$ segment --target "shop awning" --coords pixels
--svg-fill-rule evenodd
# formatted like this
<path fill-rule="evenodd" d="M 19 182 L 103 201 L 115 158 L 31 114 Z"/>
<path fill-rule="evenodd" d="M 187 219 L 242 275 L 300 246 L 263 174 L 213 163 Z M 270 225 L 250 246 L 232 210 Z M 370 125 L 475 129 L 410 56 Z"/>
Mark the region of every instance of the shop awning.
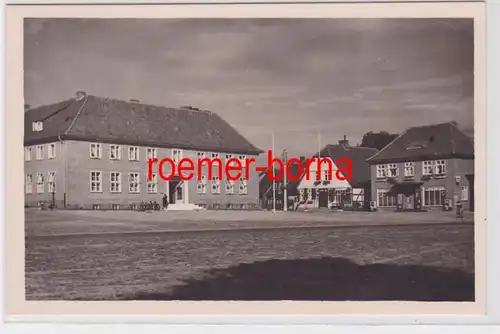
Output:
<path fill-rule="evenodd" d="M 413 194 L 417 188 L 418 188 L 424 183 L 422 182 L 410 181 L 406 181 L 404 182 L 400 182 L 393 184 L 389 192 L 393 194 Z"/>

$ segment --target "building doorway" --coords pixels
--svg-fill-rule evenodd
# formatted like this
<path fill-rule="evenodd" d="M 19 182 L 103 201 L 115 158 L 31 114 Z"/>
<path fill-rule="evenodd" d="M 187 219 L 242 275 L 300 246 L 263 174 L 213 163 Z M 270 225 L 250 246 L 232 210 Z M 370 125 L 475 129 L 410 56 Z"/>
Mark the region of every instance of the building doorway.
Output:
<path fill-rule="evenodd" d="M 318 204 L 319 208 L 328 208 L 328 204 L 329 200 L 328 195 L 328 190 L 326 189 L 319 189 L 318 192 Z"/>
<path fill-rule="evenodd" d="M 466 175 L 469 185 L 468 189 L 469 195 L 469 210 L 472 212 L 474 212 L 474 174 L 468 174 L 470 175 Z"/>
<path fill-rule="evenodd" d="M 415 195 L 413 194 L 408 194 L 404 196 L 404 201 L 403 206 L 405 210 L 412 210 L 416 207 L 414 205 L 415 199 Z"/>
<path fill-rule="evenodd" d="M 184 196 L 185 198 L 184 189 L 184 181 L 180 180 L 180 178 L 175 178 L 174 176 L 168 183 L 168 196 L 169 204 L 182 203 L 184 202 Z"/>

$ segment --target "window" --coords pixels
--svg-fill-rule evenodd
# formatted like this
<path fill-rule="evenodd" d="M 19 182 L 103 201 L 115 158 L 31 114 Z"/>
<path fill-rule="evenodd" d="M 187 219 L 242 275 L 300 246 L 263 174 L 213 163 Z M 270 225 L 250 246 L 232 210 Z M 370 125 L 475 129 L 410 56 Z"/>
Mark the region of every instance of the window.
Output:
<path fill-rule="evenodd" d="M 410 177 L 414 177 L 415 175 L 415 166 L 414 162 L 405 162 L 404 167 L 404 176 L 409 178 Z"/>
<path fill-rule="evenodd" d="M 44 158 L 44 146 L 42 145 L 38 145 L 36 148 L 36 159 L 39 160 L 43 160 Z"/>
<path fill-rule="evenodd" d="M 226 154 L 225 157 L 225 162 L 227 166 L 228 164 L 228 162 L 229 160 L 234 158 L 232 154 Z M 233 162 L 232 161 L 231 166 L 235 166 L 235 162 Z"/>
<path fill-rule="evenodd" d="M 90 145 L 90 158 L 93 159 L 100 159 L 102 158 L 102 154 L 101 145 L 102 144 L 92 143 Z"/>
<path fill-rule="evenodd" d="M 119 172 L 111 172 L 110 175 L 110 192 L 113 193 L 119 193 L 122 191 L 121 178 L 121 173 Z"/>
<path fill-rule="evenodd" d="M 326 181 L 330 181 L 329 174 L 330 171 L 328 169 L 324 169 L 322 175 L 323 173 L 323 180 Z M 332 175 L 333 177 L 333 172 Z"/>
<path fill-rule="evenodd" d="M 212 179 L 211 186 L 211 190 L 212 194 L 220 194 L 220 180 L 217 176 L 213 176 Z"/>
<path fill-rule="evenodd" d="M 396 177 L 400 174 L 398 172 L 398 168 L 397 164 L 388 164 L 388 177 Z"/>
<path fill-rule="evenodd" d="M 37 173 L 37 193 L 40 194 L 44 193 L 44 177 L 42 173 Z"/>
<path fill-rule="evenodd" d="M 347 196 L 347 190 L 345 189 L 335 189 L 332 198 L 333 203 L 344 203 Z"/>
<path fill-rule="evenodd" d="M 32 122 L 32 131 L 36 132 L 43 131 L 43 122 L 39 121 L 35 121 L 37 122 Z"/>
<path fill-rule="evenodd" d="M 377 177 L 378 179 L 382 179 L 387 177 L 387 165 L 377 165 Z"/>
<path fill-rule="evenodd" d="M 182 151 L 177 149 L 176 149 L 172 151 L 172 160 L 176 163 L 178 163 L 182 158 Z"/>
<path fill-rule="evenodd" d="M 198 161 L 207 157 L 207 156 L 206 152 L 197 152 L 197 157 Z"/>
<path fill-rule="evenodd" d="M 469 187 L 467 186 L 461 186 L 461 200 L 464 201 L 468 201 L 469 193 Z"/>
<path fill-rule="evenodd" d="M 231 180 L 226 180 L 225 187 L 225 193 L 230 195 L 234 194 L 235 189 L 235 182 Z"/>
<path fill-rule="evenodd" d="M 245 177 L 241 177 L 239 180 L 239 193 L 240 195 L 244 195 L 248 194 L 248 185 L 247 181 Z"/>
<path fill-rule="evenodd" d="M 433 163 L 432 161 L 424 161 L 423 164 L 423 175 L 432 175 Z"/>
<path fill-rule="evenodd" d="M 56 173 L 54 172 L 49 172 L 48 179 L 48 192 L 51 193 L 55 193 L 56 191 Z"/>
<path fill-rule="evenodd" d="M 435 161 L 434 169 L 435 167 L 434 174 L 437 175 L 445 175 L 446 173 L 446 161 L 444 160 L 437 160 L 438 161 Z"/>
<path fill-rule="evenodd" d="M 397 196 L 389 193 L 389 190 L 385 190 L 379 189 L 377 191 L 378 207 L 395 207 L 397 204 Z"/>
<path fill-rule="evenodd" d="M 147 157 L 148 161 L 152 159 L 158 158 L 157 157 L 157 149 L 155 148 L 147 148 Z"/>
<path fill-rule="evenodd" d="M 246 156 L 244 155 L 240 155 L 238 158 L 241 164 L 242 168 L 245 168 L 246 164 Z"/>
<path fill-rule="evenodd" d="M 56 148 L 55 144 L 49 144 L 48 147 L 48 159 L 54 159 L 56 156 Z"/>
<path fill-rule="evenodd" d="M 151 178 L 151 180 L 148 179 L 147 182 L 147 192 L 150 193 L 157 193 L 158 191 L 158 180 L 157 175 L 156 173 L 152 173 Z"/>
<path fill-rule="evenodd" d="M 32 194 L 33 188 L 33 179 L 32 174 L 27 174 L 26 177 L 26 184 L 25 182 L 26 190 L 25 188 L 26 194 Z"/>
<path fill-rule="evenodd" d="M 444 196 L 445 188 L 443 187 L 434 187 L 430 188 L 424 189 L 424 201 L 423 205 L 426 206 L 442 206 L 444 203 Z"/>
<path fill-rule="evenodd" d="M 302 202 L 305 202 L 309 200 L 310 198 L 310 189 L 303 189 L 301 190 L 302 194 L 301 193 L 302 197 Z"/>
<path fill-rule="evenodd" d="M 95 193 L 102 192 L 102 173 L 99 171 L 91 171 L 90 174 L 90 192 Z"/>
<path fill-rule="evenodd" d="M 200 180 L 197 181 L 197 194 L 206 194 L 207 188 L 207 179 L 205 175 L 202 175 Z"/>
<path fill-rule="evenodd" d="M 31 156 L 32 148 L 30 147 L 25 147 L 25 161 L 31 161 Z"/>
<path fill-rule="evenodd" d="M 129 157 L 129 161 L 139 161 L 139 147 L 134 146 L 130 146 L 129 149 L 128 153 Z"/>
<path fill-rule="evenodd" d="M 140 192 L 139 181 L 139 173 L 135 172 L 131 172 L 133 173 L 129 173 L 129 193 L 138 193 Z"/>
<path fill-rule="evenodd" d="M 110 151 L 109 156 L 110 160 L 120 160 L 121 158 L 121 147 L 118 145 L 110 145 Z"/>
<path fill-rule="evenodd" d="M 213 152 L 212 154 L 211 152 L 211 158 L 213 159 L 220 158 L 220 157 L 219 153 L 217 153 Z"/>

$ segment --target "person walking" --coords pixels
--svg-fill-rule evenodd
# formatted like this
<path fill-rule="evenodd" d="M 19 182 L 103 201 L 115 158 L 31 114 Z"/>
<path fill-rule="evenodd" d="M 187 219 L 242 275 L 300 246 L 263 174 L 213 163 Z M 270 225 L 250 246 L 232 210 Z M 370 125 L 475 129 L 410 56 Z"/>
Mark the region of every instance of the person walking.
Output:
<path fill-rule="evenodd" d="M 168 197 L 166 193 L 164 193 L 162 199 L 162 210 L 165 211 L 167 210 L 168 206 Z"/>
<path fill-rule="evenodd" d="M 456 212 L 456 218 L 459 219 L 463 220 L 464 218 L 463 203 L 462 205 L 461 201 L 457 201 Z"/>

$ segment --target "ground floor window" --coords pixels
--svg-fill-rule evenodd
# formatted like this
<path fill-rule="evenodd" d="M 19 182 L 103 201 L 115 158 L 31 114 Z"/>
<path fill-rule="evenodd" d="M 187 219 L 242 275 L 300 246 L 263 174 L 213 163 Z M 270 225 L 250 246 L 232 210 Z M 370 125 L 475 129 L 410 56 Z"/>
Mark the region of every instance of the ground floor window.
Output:
<path fill-rule="evenodd" d="M 395 207 L 397 204 L 397 196 L 389 193 L 389 190 L 385 190 L 379 189 L 378 191 L 377 189 L 378 205 L 380 207 Z"/>
<path fill-rule="evenodd" d="M 432 187 L 434 188 L 430 188 L 424 189 L 424 206 L 440 206 L 444 205 L 444 201 L 445 197 L 444 195 L 445 189 L 444 187 Z"/>
<path fill-rule="evenodd" d="M 30 194 L 32 193 L 33 185 L 33 179 L 32 174 L 27 174 L 26 177 L 26 194 Z"/>
<path fill-rule="evenodd" d="M 156 173 L 152 173 L 151 178 L 151 180 L 148 179 L 147 182 L 147 192 L 150 193 L 157 193 L 158 191 L 158 178 Z"/>
<path fill-rule="evenodd" d="M 44 193 L 44 175 L 42 173 L 38 173 L 37 176 L 37 193 L 40 194 Z"/>
<path fill-rule="evenodd" d="M 51 193 L 55 193 L 56 189 L 55 185 L 56 183 L 56 176 L 55 172 L 49 172 L 48 179 L 48 192 Z"/>
<path fill-rule="evenodd" d="M 330 200 L 331 202 L 336 204 L 340 203 L 344 203 L 349 201 L 348 195 L 348 191 L 345 189 L 333 189 L 330 193 Z"/>

